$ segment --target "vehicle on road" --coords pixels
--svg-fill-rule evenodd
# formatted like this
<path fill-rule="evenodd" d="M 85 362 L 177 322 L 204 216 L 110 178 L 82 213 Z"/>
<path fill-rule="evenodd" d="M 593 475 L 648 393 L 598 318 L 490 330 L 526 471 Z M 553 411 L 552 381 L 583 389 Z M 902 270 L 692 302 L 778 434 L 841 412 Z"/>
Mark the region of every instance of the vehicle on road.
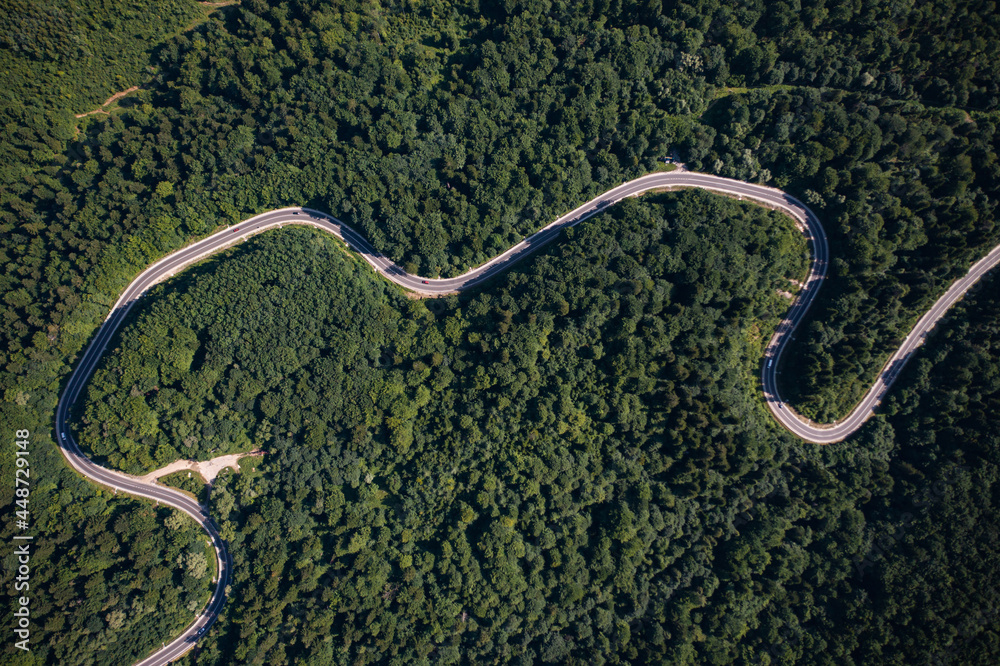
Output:
<path fill-rule="evenodd" d="M 239 231 L 239 228 L 237 227 L 235 228 L 234 228 L 233 232 L 235 233 Z"/>
<path fill-rule="evenodd" d="M 293 215 L 298 215 L 301 213 L 297 212 L 293 212 Z"/>
<path fill-rule="evenodd" d="M 773 359 L 772 359 L 768 361 L 768 366 L 769 368 L 772 367 L 773 363 Z"/>
<path fill-rule="evenodd" d="M 424 284 L 428 284 L 430 283 L 426 280 L 423 280 L 422 283 Z"/>
<path fill-rule="evenodd" d="M 66 441 L 66 436 L 65 432 L 61 432 L 60 434 L 63 441 Z"/>

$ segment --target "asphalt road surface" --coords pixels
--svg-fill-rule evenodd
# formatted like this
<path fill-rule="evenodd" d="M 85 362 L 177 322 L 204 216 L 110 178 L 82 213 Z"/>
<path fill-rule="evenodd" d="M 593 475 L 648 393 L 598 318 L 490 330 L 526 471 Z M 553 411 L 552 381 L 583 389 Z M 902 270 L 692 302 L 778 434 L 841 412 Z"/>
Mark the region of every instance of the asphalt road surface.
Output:
<path fill-rule="evenodd" d="M 93 481 L 118 491 L 174 507 L 195 519 L 207 533 L 216 551 L 218 576 L 209 605 L 179 637 L 137 664 L 144 666 L 164 665 L 189 651 L 217 618 L 225 601 L 225 589 L 230 580 L 231 557 L 206 507 L 176 491 L 98 466 L 85 457 L 67 426 L 71 409 L 111 339 L 132 306 L 151 287 L 201 259 L 261 231 L 290 224 L 311 225 L 338 236 L 388 280 L 428 297 L 460 292 L 487 281 L 558 237 L 563 229 L 578 224 L 624 198 L 666 188 L 700 188 L 761 204 L 790 214 L 809 241 L 812 257 L 808 278 L 768 345 L 762 363 L 762 383 L 766 403 L 777 420 L 790 431 L 809 442 L 824 444 L 842 440 L 858 429 L 873 413 L 902 367 L 941 317 L 983 275 L 1000 262 L 1000 246 L 973 266 L 967 275 L 955 283 L 920 320 L 882 370 L 876 382 L 848 416 L 834 424 L 814 424 L 794 412 L 779 396 L 776 378 L 783 352 L 816 296 L 828 269 L 829 253 L 825 233 L 817 217 L 803 203 L 780 190 L 700 173 L 677 171 L 647 175 L 617 186 L 561 217 L 493 259 L 455 278 L 433 279 L 409 275 L 401 267 L 376 251 L 360 234 L 333 217 L 312 209 L 286 208 L 262 214 L 225 229 L 157 261 L 130 283 L 93 339 L 69 379 L 57 409 L 56 429 L 63 454 L 73 468 Z"/>

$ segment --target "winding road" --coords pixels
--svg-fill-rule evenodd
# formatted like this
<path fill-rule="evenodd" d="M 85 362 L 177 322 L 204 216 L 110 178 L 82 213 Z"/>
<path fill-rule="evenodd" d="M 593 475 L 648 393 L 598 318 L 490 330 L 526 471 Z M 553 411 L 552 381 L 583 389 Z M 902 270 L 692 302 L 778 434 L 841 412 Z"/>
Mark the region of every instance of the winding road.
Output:
<path fill-rule="evenodd" d="M 261 214 L 209 236 L 154 263 L 129 284 L 94 337 L 70 377 L 56 410 L 56 427 L 62 452 L 71 466 L 88 479 L 112 489 L 168 505 L 194 518 L 207 532 L 217 556 L 217 584 L 207 608 L 176 639 L 142 661 L 137 666 L 157 666 L 171 662 L 191 649 L 217 618 L 224 603 L 232 567 L 229 551 L 206 507 L 178 491 L 140 481 L 131 476 L 100 467 L 86 458 L 68 428 L 71 409 L 110 341 L 134 304 L 154 285 L 198 261 L 261 231 L 290 224 L 310 225 L 336 235 L 390 281 L 428 297 L 460 292 L 488 280 L 557 238 L 561 231 L 593 216 L 626 197 L 669 188 L 698 188 L 758 203 L 791 215 L 810 243 L 812 257 L 808 278 L 767 346 L 761 372 L 765 401 L 777 421 L 800 438 L 820 445 L 840 441 L 854 432 L 872 415 L 895 378 L 941 317 L 969 288 L 1000 261 L 1000 245 L 973 266 L 965 277 L 958 279 L 921 319 L 883 368 L 873 386 L 847 417 L 833 424 L 816 424 L 795 413 L 780 397 L 776 380 L 781 358 L 796 329 L 810 307 L 826 275 L 829 259 L 827 237 L 817 217 L 804 203 L 780 190 L 700 173 L 677 171 L 646 175 L 609 190 L 563 216 L 491 260 L 455 278 L 429 279 L 411 275 L 374 249 L 363 236 L 335 218 L 313 209 L 287 208 Z"/>

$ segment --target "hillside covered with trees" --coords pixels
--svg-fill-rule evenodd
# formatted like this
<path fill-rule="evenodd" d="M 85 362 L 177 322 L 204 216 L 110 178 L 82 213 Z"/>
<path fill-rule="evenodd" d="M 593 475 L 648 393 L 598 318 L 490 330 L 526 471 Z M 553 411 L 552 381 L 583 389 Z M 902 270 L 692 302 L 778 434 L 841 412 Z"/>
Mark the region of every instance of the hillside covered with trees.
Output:
<path fill-rule="evenodd" d="M 81 421 L 85 441 L 108 441 L 113 463 L 127 468 L 171 444 L 207 456 L 252 444 L 269 452 L 254 472 L 222 478 L 211 501 L 235 556 L 233 604 L 195 661 L 269 663 L 436 660 L 643 663 L 816 662 L 869 663 L 880 654 L 907 663 L 937 652 L 966 663 L 987 663 L 997 650 L 990 611 L 1000 600 L 995 593 L 997 442 L 990 416 L 998 386 L 995 368 L 972 386 L 964 412 L 949 397 L 995 358 L 988 325 L 946 332 L 942 344 L 906 374 L 901 395 L 848 446 L 806 446 L 775 427 L 756 391 L 762 344 L 787 301 L 777 293 L 804 272 L 803 242 L 786 218 L 700 192 L 631 201 L 584 225 L 544 254 L 469 297 L 414 302 L 346 256 L 337 242 L 309 229 L 270 232 L 160 288 L 135 315 L 93 381 Z M 116 432 L 137 432 L 157 426 L 130 447 L 114 446 Z M 183 415 L 207 414 L 212 431 L 177 430 L 195 422 Z M 959 354 L 959 379 L 940 381 L 935 366 L 954 367 Z M 930 566 L 970 584 L 946 584 L 926 570 Z"/>
<path fill-rule="evenodd" d="M 776 185 L 807 201 L 825 223 L 833 252 L 832 272 L 786 360 L 783 389 L 808 416 L 830 420 L 849 409 L 904 332 L 956 275 L 998 241 L 998 13 L 986 1 L 742 2 L 346 2 L 245 0 L 204 20 L 210 7 L 180 0 L 41 3 L 17 0 L 0 19 L 0 316 L 0 420 L 7 430 L 31 429 L 34 519 L 47 567 L 36 573 L 46 599 L 87 598 L 87 608 L 54 605 L 42 611 L 36 635 L 52 660 L 118 664 L 173 634 L 199 593 L 177 558 L 195 531 L 161 529 L 168 516 L 122 498 L 110 499 L 64 466 L 51 436 L 60 384 L 125 284 L 144 266 L 192 239 L 271 207 L 306 204 L 332 212 L 364 232 L 380 250 L 417 273 L 452 276 L 606 188 L 655 168 L 675 149 L 690 168 Z M 515 313 L 532 298 L 553 341 L 580 352 L 578 371 L 514 376 L 550 397 L 521 416 L 576 438 L 604 407 L 625 419 L 592 436 L 634 448 L 661 446 L 667 494 L 628 498 L 613 487 L 642 477 L 629 463 L 578 463 L 557 450 L 539 459 L 579 485 L 559 510 L 592 521 L 584 527 L 556 521 L 561 564 L 593 555 L 580 535 L 607 530 L 613 563 L 631 561 L 641 582 L 664 575 L 694 595 L 664 603 L 662 616 L 634 614 L 649 590 L 618 590 L 601 608 L 556 597 L 543 578 L 541 611 L 526 591 L 490 589 L 497 599 L 523 600 L 522 626 L 479 624 L 450 645 L 508 659 L 502 644 L 541 656 L 608 655 L 607 659 L 733 661 L 752 654 L 815 661 L 915 661 L 935 653 L 956 663 L 992 662 L 996 630 L 992 480 L 996 425 L 994 303 L 984 291 L 970 298 L 967 326 L 956 321 L 904 380 L 871 428 L 846 445 L 812 453 L 760 420 L 741 419 L 758 408 L 754 345 L 787 302 L 771 296 L 783 286 L 752 280 L 747 294 L 729 277 L 661 266 L 646 254 L 652 235 L 619 240 L 590 231 L 672 285 L 669 308 L 645 312 L 656 340 L 686 339 L 671 313 L 702 322 L 696 343 L 669 351 L 693 363 L 665 362 L 652 379 L 638 349 L 618 351 L 608 377 L 605 354 L 556 334 L 556 322 L 595 310 L 578 328 L 647 346 L 642 317 L 631 332 L 607 324 L 603 287 L 554 274 L 544 280 L 566 286 L 560 300 L 514 283 L 448 308 L 463 315 L 441 334 L 447 348 L 499 376 L 471 378 L 445 350 L 417 362 L 405 348 L 349 350 L 416 385 L 448 375 L 488 392 L 504 381 L 496 338 L 518 328 Z M 273 424 L 286 423 L 287 456 L 343 440 L 310 380 L 376 381 L 313 366 L 321 357 L 271 356 L 270 366 L 237 373 L 222 363 L 253 339 L 221 339 L 234 348 L 186 358 L 194 319 L 144 334 L 170 352 L 175 369 L 135 365 L 116 421 L 97 403 L 85 417 L 108 427 L 108 440 L 87 438 L 97 456 L 136 470 L 176 455 L 206 456 L 274 440 Z M 299 639 L 330 622 L 354 656 L 387 649 L 389 628 L 370 626 L 365 588 L 338 588 L 358 553 L 404 551 L 397 542 L 352 548 L 343 531 L 319 543 L 329 568 L 303 593 L 298 578 L 237 588 L 239 617 L 259 617 L 262 599 L 280 597 L 297 611 L 280 635 L 234 638 L 205 659 L 275 659 L 322 652 Z M 359 412 L 346 400 L 338 417 L 374 430 L 372 413 L 392 420 L 369 434 L 385 450 L 428 450 L 433 439 L 447 456 L 474 435 L 494 442 L 485 413 L 467 412 L 475 429 L 451 422 L 407 430 L 420 396 L 412 394 L 400 411 Z M 305 505 L 274 465 L 268 473 L 227 478 L 218 497 L 232 496 L 232 529 L 259 551 L 249 495 L 275 498 L 268 517 Z M 434 599 L 464 599 L 462 560 L 425 584 L 431 566 L 413 554 L 413 605 L 434 612 L 390 635 L 433 637 L 451 630 Z M 385 321 L 424 321 L 426 306 L 408 304 L 347 263 L 334 271 L 356 296 L 341 315 L 307 302 L 292 322 L 351 316 L 356 305 L 375 297 Z M 613 212 L 618 224 L 715 222 L 752 213 L 695 197 Z M 528 469 L 517 461 L 454 482 L 476 516 L 464 531 L 486 530 L 506 491 L 500 473 Z M 320 452 L 309 460 L 323 487 L 343 486 L 342 512 L 373 484 L 389 495 L 365 505 L 389 517 L 402 492 L 380 476 L 352 487 L 345 468 Z M 620 500 L 640 524 L 678 498 L 696 517 L 635 533 L 645 546 L 623 545 L 605 525 Z M 730 497 L 705 494 L 732 487 L 742 527 L 777 524 L 725 555 L 713 515 L 731 510 Z M 859 583 L 825 551 L 868 553 L 867 541 L 899 534 L 861 561 L 865 594 L 849 604 L 842 591 Z M 555 388 L 601 382 L 607 395 L 624 392 L 640 402 L 570 405 Z M 316 407 L 289 409 L 279 378 L 292 366 L 307 374 Z M 130 611 L 140 589 L 178 590 L 176 616 Z M 761 482 L 717 466 L 731 455 L 762 458 L 773 450 L 774 473 Z M 640 398 L 665 387 L 671 381 L 678 403 L 657 408 L 678 418 L 660 425 Z M 696 268 L 710 247 L 664 229 L 658 244 L 680 243 Z M 110 113 L 76 119 L 118 90 L 144 84 Z M 729 442 L 721 404 L 758 434 Z M 297 287 L 279 275 L 258 303 L 284 302 Z M 774 277 L 754 257 L 786 251 L 745 240 L 750 270 Z M 933 487 L 947 489 L 912 521 L 907 501 Z M 564 631 L 573 612 L 593 619 L 591 637 Z M 644 283 L 614 287 L 619 297 L 649 298 Z M 273 330 L 272 346 L 249 347 L 263 357 L 289 348 Z M 769 589 L 766 609 L 744 592 L 746 585 Z M 363 557 L 357 581 L 382 582 Z M 111 396 L 119 388 L 107 376 L 90 387 Z M 732 388 L 733 373 L 746 373 L 743 403 Z M 608 502 L 578 490 L 609 484 Z M 558 259 L 562 244 L 518 276 Z M 769 572 L 772 561 L 788 562 L 791 578 Z M 214 392 L 181 377 L 193 367 Z M 220 401 L 211 419 L 196 415 L 200 405 Z M 508 432 L 508 450 L 535 443 Z M 12 479 L 11 458 L 4 456 L 0 476 Z M 348 617 L 325 614 L 342 599 Z M 752 564 L 726 575 L 729 560 Z M 242 562 L 255 582 L 267 575 Z M 370 329 L 387 342 L 400 333 Z M 548 516 L 549 506 L 517 511 Z M 350 441 L 367 455 L 376 444 Z M 111 631 L 109 613 L 126 614 Z"/>
<path fill-rule="evenodd" d="M 963 3 L 960 38 L 955 32 L 956 10 L 943 1 L 914 5 L 905 16 L 874 2 L 856 14 L 817 6 L 802 12 L 751 4 L 737 11 L 720 4 L 516 5 L 509 7 L 349 4 L 339 8 L 308 2 L 272 6 L 249 0 L 157 47 L 154 79 L 119 112 L 80 119 L 53 111 L 44 123 L 24 122 L 4 139 L 0 169 L 0 229 L 5 235 L 6 363 L 25 395 L 40 395 L 50 382 L 40 365 L 64 366 L 131 275 L 183 241 L 261 210 L 302 203 L 338 214 L 412 272 L 449 276 L 489 257 L 598 191 L 650 170 L 674 148 L 694 168 L 781 185 L 814 205 L 829 227 L 837 264 L 796 357 L 802 383 L 787 387 L 805 413 L 824 419 L 841 414 L 875 373 L 886 351 L 954 273 L 1000 239 L 994 220 L 997 200 L 995 17 L 986 3 Z"/>

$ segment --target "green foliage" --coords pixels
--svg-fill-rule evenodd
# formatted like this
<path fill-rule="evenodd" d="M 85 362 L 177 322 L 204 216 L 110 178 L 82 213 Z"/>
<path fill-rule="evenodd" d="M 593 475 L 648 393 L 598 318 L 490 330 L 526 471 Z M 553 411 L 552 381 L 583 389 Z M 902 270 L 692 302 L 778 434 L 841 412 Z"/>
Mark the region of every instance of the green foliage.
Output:
<path fill-rule="evenodd" d="M 195 0 L 157 0 L 154 5 L 136 0 L 81 0 L 46 2 L 38 0 L 9 0 L 0 19 L 0 65 L 6 85 L 0 91 L 0 107 L 29 107 L 44 99 L 52 106 L 80 113 L 96 108 L 114 92 L 144 82 L 147 77 L 151 47 L 205 16 Z"/>
<path fill-rule="evenodd" d="M 160 423 L 160 430 L 123 451 L 102 450 L 115 464 L 132 469 L 179 435 L 173 429 L 200 413 L 225 414 L 229 441 L 267 449 L 261 474 L 220 477 L 211 500 L 234 557 L 235 591 L 210 662 L 323 660 L 325 654 L 410 659 L 453 648 L 477 661 L 495 659 L 508 650 L 557 660 L 569 654 L 628 660 L 651 648 L 629 620 L 668 613 L 674 588 L 687 591 L 713 567 L 703 542 L 716 528 L 689 514 L 693 505 L 716 493 L 714 466 L 738 480 L 760 465 L 771 466 L 777 435 L 755 395 L 762 341 L 788 303 L 777 292 L 806 271 L 802 240 L 786 217 L 719 197 L 693 192 L 628 201 L 567 234 L 569 238 L 470 298 L 414 303 L 344 254 L 338 241 L 309 229 L 266 233 L 164 285 L 140 305 L 96 373 L 81 416 L 83 442 L 109 427 L 138 432 L 138 423 Z M 130 404 L 137 376 L 140 367 L 159 392 L 112 426 L 100 407 Z M 189 372 L 177 374 L 171 332 L 184 329 L 176 344 L 194 340 Z M 221 453 L 220 429 L 192 446 L 201 456 Z M 268 640 L 259 627 L 278 626 L 281 640 Z"/>
<path fill-rule="evenodd" d="M 151 61 L 154 46 L 206 17 L 205 7 L 192 0 L 157 0 L 154 5 L 138 0 L 8 0 L 0 17 L 0 69 L 4 85 L 0 87 L 0 187 L 7 187 L 39 175 L 47 181 L 53 174 L 44 167 L 66 163 L 65 151 L 76 133 L 74 114 L 90 112 L 100 107 L 111 95 L 148 81 L 153 68 Z"/>
<path fill-rule="evenodd" d="M 822 220 L 830 241 L 832 260 L 830 274 L 789 358 L 783 390 L 803 412 L 823 422 L 841 418 L 861 397 L 889 355 L 938 296 L 990 247 L 1000 243 L 1000 227 L 995 220 L 1000 173 L 992 157 L 997 140 L 995 122 L 974 122 L 963 112 L 931 110 L 890 100 L 801 89 L 789 93 L 736 95 L 720 101 L 705 118 L 718 129 L 714 143 L 694 166 L 715 164 L 720 174 L 744 179 L 765 178 L 800 192 Z"/>
<path fill-rule="evenodd" d="M 721 5 L 514 7 L 482 15 L 476 6 L 319 7 L 307 2 L 286 7 L 247 2 L 166 43 L 157 53 L 157 79 L 138 103 L 111 117 L 91 117 L 73 141 L 73 120 L 54 112 L 33 111 L 15 118 L 0 204 L 0 229 L 7 241 L 5 363 L 14 375 L 44 362 L 60 373 L 130 276 L 163 253 L 242 215 L 288 204 L 308 204 L 337 213 L 362 230 L 383 251 L 414 272 L 450 275 L 491 256 L 601 189 L 651 169 L 673 147 L 694 167 L 787 185 L 817 207 L 830 229 L 839 284 L 823 293 L 799 362 L 803 383 L 787 389 L 808 414 L 837 417 L 875 371 L 899 332 L 964 264 L 998 239 L 992 219 L 997 187 L 993 115 L 922 108 L 932 78 L 965 86 L 944 94 L 983 110 L 995 108 L 994 58 L 960 62 L 943 27 L 955 12 L 914 6 L 901 16 L 872 4 L 851 12 L 811 9 L 800 16 L 781 7 L 749 6 L 737 12 Z M 740 83 L 732 77 L 769 84 L 744 96 L 730 96 L 699 119 L 718 87 Z M 905 56 L 906 26 L 926 23 L 933 14 L 926 54 Z M 16 399 L 33 404 L 52 382 L 33 372 L 18 385 Z M 992 22 L 963 22 L 987 54 L 994 47 Z M 801 86 L 794 95 L 777 86 L 774 75 Z M 818 61 L 834 69 L 812 82 Z M 829 86 L 855 91 L 846 98 Z"/>
<path fill-rule="evenodd" d="M 722 662 L 870 662 L 876 654 L 904 664 L 929 655 L 984 664 L 1000 649 L 989 630 L 1000 601 L 995 575 L 998 444 L 991 408 L 997 392 L 995 293 L 987 283 L 928 349 L 931 357 L 911 366 L 899 380 L 900 391 L 848 446 L 806 447 L 777 429 L 756 398 L 761 345 L 785 303 L 776 293 L 805 268 L 800 237 L 781 216 L 694 191 L 626 202 L 567 234 L 567 238 L 474 296 L 410 302 L 316 231 L 292 229 L 268 233 L 168 285 L 142 306 L 103 369 L 139 363 L 145 333 L 183 319 L 206 348 L 225 350 L 228 368 L 204 394 L 210 405 L 226 394 L 237 369 L 259 383 L 277 362 L 283 369 L 251 400 L 227 413 L 269 451 L 257 474 L 220 477 L 212 501 L 235 558 L 236 587 L 216 643 L 198 659 L 206 663 L 418 659 L 423 655 L 466 654 L 471 661 Z M 277 276 L 291 284 L 281 312 L 259 297 Z M 391 414 L 409 414 L 413 441 L 396 446 Z M 287 350 L 268 343 L 271 330 L 287 333 Z M 265 417 L 262 396 L 276 393 L 275 410 Z M 126 380 L 99 401 L 128 395 Z M 247 355 L 215 338 L 243 340 Z M 348 302 L 352 316 L 333 316 Z M 151 372 L 170 363 L 157 357 Z"/>
<path fill-rule="evenodd" d="M 178 457 L 282 443 L 283 457 L 255 474 L 225 475 L 213 497 L 213 511 L 240 542 L 244 589 L 225 617 L 231 641 L 206 647 L 204 661 L 330 662 L 395 649 L 413 659 L 452 660 L 467 654 L 542 660 L 916 662 L 941 649 L 955 662 L 993 663 L 998 648 L 981 625 L 996 625 L 993 463 L 996 404 L 990 303 L 950 342 L 947 362 L 912 366 L 909 416 L 893 414 L 842 448 L 797 453 L 755 404 L 758 348 L 785 302 L 773 296 L 801 266 L 791 234 L 739 240 L 752 250 L 746 266 L 728 253 L 719 228 L 697 230 L 694 219 L 740 217 L 737 208 L 683 198 L 613 213 L 632 237 L 586 236 L 618 261 L 563 244 L 492 292 L 429 313 L 342 264 L 328 266 L 353 293 L 340 316 L 306 300 L 290 313 L 290 332 L 310 341 L 306 349 L 274 332 L 270 349 L 220 334 L 213 350 L 175 325 L 146 333 L 163 346 L 144 364 L 124 368 L 133 380 L 117 407 L 135 421 L 127 428 L 92 405 L 84 416 L 115 431 L 101 454 L 139 470 Z M 145 510 L 121 498 L 111 503 L 66 467 L 49 437 L 60 381 L 129 278 L 163 254 L 249 213 L 297 203 L 330 210 L 363 230 L 379 249 L 421 274 L 454 274 L 494 253 L 600 190 L 656 167 L 672 148 L 694 167 L 783 186 L 817 209 L 834 248 L 832 271 L 783 376 L 800 407 L 819 417 L 842 415 L 916 315 L 997 238 L 996 110 L 998 103 L 996 12 L 987 2 L 739 3 L 698 2 L 606 3 L 243 3 L 170 40 L 207 11 L 191 2 L 18 2 L 0 18 L 0 169 L 1 423 L 32 430 L 33 509 L 42 550 L 40 660 L 53 663 L 128 662 L 189 621 L 206 589 L 173 565 L 182 550 L 159 542 L 183 531 L 159 525 L 119 540 L 113 521 Z M 105 557 L 112 542 L 152 556 L 116 562 L 179 614 L 139 613 L 119 605 L 139 583 L 99 571 L 52 578 Z M 375 339 L 339 351 L 353 366 L 312 354 L 330 337 L 305 323 L 352 321 L 359 303 Z M 959 488 L 912 521 L 883 503 L 924 478 Z M 119 89 L 149 81 L 110 117 L 73 118 Z M 853 572 L 873 533 L 895 533 L 908 528 L 865 567 L 863 584 Z M 270 265 L 274 292 L 258 296 L 275 317 L 293 287 Z M 973 489 L 949 481 L 949 465 L 982 466 Z M 679 230 L 639 224 L 665 210 L 685 217 Z M 650 228 L 684 251 L 649 255 Z M 234 369 L 243 346 L 272 365 Z M 215 411 L 212 425 L 184 402 L 187 391 Z M 235 322 L 258 334 L 269 328 L 236 311 Z M 155 366 L 174 396 L 147 386 Z M 279 598 L 278 612 L 259 625 L 262 604 Z M 14 487 L 8 457 L 1 457 L 4 488 Z M 847 466 L 832 474 L 826 466 L 843 451 Z M 783 255 L 786 272 L 765 273 Z M 305 486 L 286 474 L 304 469 Z"/>
<path fill-rule="evenodd" d="M 184 470 L 167 475 L 158 478 L 157 482 L 169 486 L 182 490 L 188 493 L 197 501 L 204 504 L 208 498 L 208 487 L 203 477 L 197 472 Z"/>
<path fill-rule="evenodd" d="M 65 663 L 82 664 L 131 663 L 145 656 L 148 650 L 189 624 L 193 611 L 204 607 L 210 597 L 211 577 L 207 575 L 205 536 L 195 522 L 168 509 L 149 506 L 106 492 L 97 496 L 83 479 L 60 480 L 61 490 L 49 475 L 37 481 L 30 502 L 34 536 L 29 595 L 31 602 L 31 655 L 40 663 Z M 5 569 L 3 583 L 13 590 L 16 568 Z M 36 459 L 32 466 L 33 477 L 45 467 Z M 7 645 L 4 659 L 11 659 L 17 650 Z M 177 565 L 178 560 L 194 561 L 199 567 Z"/>

